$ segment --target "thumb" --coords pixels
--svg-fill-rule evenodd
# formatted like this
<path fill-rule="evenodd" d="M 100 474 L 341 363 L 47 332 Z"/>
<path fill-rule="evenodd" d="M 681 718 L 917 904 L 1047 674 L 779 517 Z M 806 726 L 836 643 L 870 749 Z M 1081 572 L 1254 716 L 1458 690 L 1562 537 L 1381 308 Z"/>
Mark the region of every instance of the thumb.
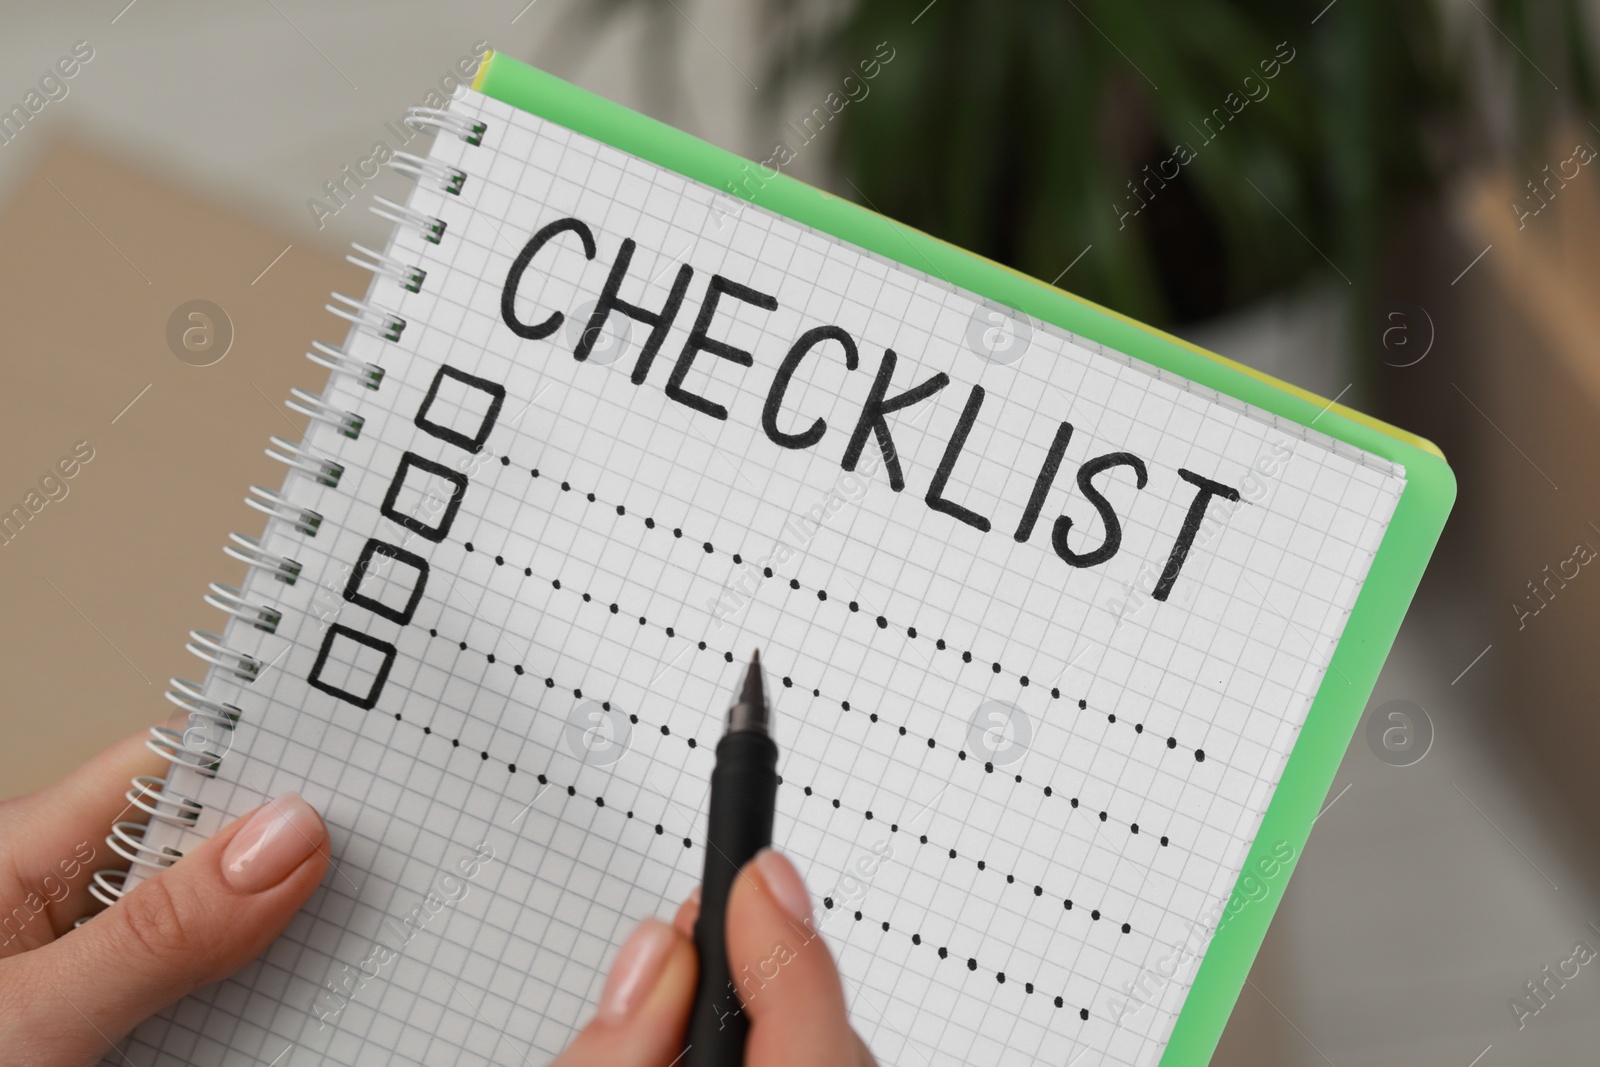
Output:
<path fill-rule="evenodd" d="M 315 810 L 293 792 L 273 800 L 231 824 L 168 869 L 138 885 L 112 907 L 82 927 L 37 950 L 3 961 L 0 987 L 9 987 L 9 1000 L 23 1000 L 25 1011 L 6 1012 L 16 1028 L 0 1023 L 0 1038 L 21 1040 L 22 1062 L 59 1065 L 95 1062 L 118 1039 L 148 1017 L 196 988 L 229 976 L 260 954 L 319 885 L 328 864 L 326 827 Z"/>
<path fill-rule="evenodd" d="M 679 1061 L 698 970 L 693 942 L 682 930 L 693 925 L 681 920 L 673 925 L 647 918 L 625 942 L 613 964 L 594 1018 L 577 1036 L 551 1067 L 670 1067 Z"/>
<path fill-rule="evenodd" d="M 872 1056 L 850 1026 L 841 976 L 815 922 L 809 894 L 795 867 L 778 852 L 766 848 L 742 869 L 729 900 L 727 925 L 729 964 L 751 1025 L 746 1046 L 746 1060 L 761 1067 L 813 1067 L 817 1065 L 872 1065 Z"/>

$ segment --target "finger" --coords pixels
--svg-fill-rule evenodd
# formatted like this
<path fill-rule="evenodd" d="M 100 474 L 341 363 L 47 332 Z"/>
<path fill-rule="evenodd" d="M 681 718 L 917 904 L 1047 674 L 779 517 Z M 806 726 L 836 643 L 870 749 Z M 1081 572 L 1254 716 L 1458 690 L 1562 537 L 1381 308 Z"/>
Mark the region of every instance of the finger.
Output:
<path fill-rule="evenodd" d="M 31 921 L 19 924 L 14 908 L 9 912 L 13 923 L 0 931 L 0 954 L 6 954 L 6 947 L 29 948 L 45 943 L 69 929 L 74 921 L 98 907 L 88 893 L 89 878 L 95 870 L 124 868 L 128 865 L 105 846 L 105 838 L 115 820 L 134 817 L 143 822 L 145 814 L 131 809 L 124 796 L 132 777 L 160 773 L 165 762 L 143 745 L 147 732 L 129 737 L 100 753 L 62 779 L 37 792 L 0 804 L 0 840 L 7 842 L 9 869 L 16 879 L 3 899 L 42 905 L 42 911 L 23 904 Z"/>
<path fill-rule="evenodd" d="M 751 1024 L 746 1049 L 746 1060 L 767 1067 L 808 1067 L 815 1064 L 857 1064 L 870 1061 L 849 1023 L 841 979 L 832 957 L 815 924 L 809 893 L 794 866 L 779 853 L 767 848 L 744 867 L 730 897 L 727 921 L 729 963 Z"/>
<path fill-rule="evenodd" d="M 168 869 L 143 882 L 91 922 L 44 947 L 0 963 L 0 1047 L 49 1048 L 49 1063 L 89 1063 L 105 1053 L 105 1040 L 117 1040 L 144 1019 L 196 988 L 230 975 L 262 952 L 317 887 L 327 868 L 326 829 L 318 813 L 295 794 L 287 794 L 230 824 Z"/>
<path fill-rule="evenodd" d="M 629 936 L 612 967 L 594 1018 L 551 1067 L 670 1067 L 680 1056 L 697 974 L 697 963 L 692 940 L 675 925 L 648 918 Z"/>
<path fill-rule="evenodd" d="M 697 885 L 679 907 L 673 920 L 673 926 L 686 937 L 692 941 L 694 936 L 694 926 L 699 916 L 701 897 L 701 887 Z"/>

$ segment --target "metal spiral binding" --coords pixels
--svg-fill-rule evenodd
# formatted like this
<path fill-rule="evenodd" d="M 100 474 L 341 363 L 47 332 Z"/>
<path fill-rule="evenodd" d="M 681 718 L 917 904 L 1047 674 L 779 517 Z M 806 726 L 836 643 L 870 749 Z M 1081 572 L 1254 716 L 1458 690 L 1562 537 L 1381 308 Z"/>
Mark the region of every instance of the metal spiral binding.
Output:
<path fill-rule="evenodd" d="M 261 661 L 250 655 L 228 648 L 220 635 L 206 631 L 192 630 L 189 635 L 190 639 L 185 646 L 186 650 L 208 664 L 234 673 L 238 680 L 248 684 L 253 683 L 259 676 L 264 666 Z"/>
<path fill-rule="evenodd" d="M 146 813 L 148 817 L 182 827 L 192 826 L 204 807 L 189 798 L 166 792 L 166 779 L 152 776 L 139 776 L 132 780 L 132 787 L 124 795 L 130 805 Z"/>
<path fill-rule="evenodd" d="M 274 633 L 282 618 L 282 611 L 270 605 L 254 604 L 247 601 L 239 588 L 217 583 L 209 583 L 209 593 L 202 598 L 207 604 L 244 621 L 267 633 Z"/>
<path fill-rule="evenodd" d="M 173 677 L 165 698 L 186 715 L 187 727 L 182 733 L 167 726 L 152 726 L 146 746 L 174 767 L 185 767 L 206 778 L 214 777 L 232 747 L 233 732 L 242 714 L 238 707 L 203 696 L 203 684 Z M 134 867 L 156 872 L 169 867 L 184 854 L 174 847 L 156 847 L 145 842 L 149 825 L 156 823 L 192 829 L 205 811 L 203 803 L 171 790 L 168 777 L 138 776 L 125 795 L 129 807 L 145 815 L 148 822 L 117 821 L 105 841 L 112 851 Z M 266 667 L 258 658 L 229 647 L 218 633 L 192 630 L 185 649 L 209 666 L 250 685 Z M 285 615 L 277 606 L 247 600 L 242 588 L 213 582 L 203 600 L 209 605 L 264 632 L 274 633 Z M 326 309 L 351 323 L 353 328 L 390 342 L 398 340 L 407 322 L 395 312 L 336 293 Z M 296 585 L 303 568 L 297 560 L 267 552 L 259 539 L 233 532 L 223 550 L 228 556 L 287 585 Z M 295 504 L 278 491 L 252 485 L 244 503 L 272 519 L 283 521 L 301 536 L 315 537 L 324 519 L 318 511 Z M 266 454 L 330 489 L 338 487 L 344 465 L 274 435 Z M 343 436 L 357 440 L 365 421 L 359 414 L 337 408 L 318 395 L 294 388 L 285 406 L 311 420 L 333 426 Z M 348 375 L 367 389 L 378 390 L 386 375 L 383 367 L 349 357 L 342 349 L 317 341 L 306 357 L 334 374 Z M 391 169 L 459 196 L 468 174 L 457 167 L 405 153 L 394 153 Z M 427 273 L 423 269 L 357 244 L 349 262 L 393 279 L 410 292 L 420 292 Z M 454 135 L 474 146 L 481 144 L 487 125 L 444 110 L 418 107 L 408 111 L 407 123 L 418 129 L 429 126 Z M 431 243 L 439 243 L 445 231 L 444 221 L 378 196 L 371 211 L 399 225 L 415 228 Z M 88 892 L 108 908 L 126 893 L 130 871 L 107 869 L 93 873 Z"/>
<path fill-rule="evenodd" d="M 480 145 L 487 128 L 483 122 L 471 120 L 465 117 L 443 109 L 418 106 L 409 109 L 405 121 L 409 125 L 419 129 L 430 125 L 441 131 L 452 133 L 473 146 Z"/>
<path fill-rule="evenodd" d="M 302 508 L 292 504 L 276 492 L 257 486 L 250 486 L 251 495 L 244 500 L 247 505 L 270 516 L 291 522 L 299 533 L 309 536 L 315 536 L 322 522 L 321 514 L 309 508 Z"/>
<path fill-rule="evenodd" d="M 190 719 L 215 722 L 228 729 L 232 729 L 242 715 L 240 709 L 233 705 L 210 700 L 202 696 L 200 684 L 183 679 L 173 678 L 168 681 L 172 687 L 165 695 L 167 700 L 189 715 Z"/>
<path fill-rule="evenodd" d="M 224 553 L 254 569 L 262 570 L 286 585 L 294 585 L 302 569 L 301 563 L 291 558 L 273 555 L 263 550 L 257 539 L 230 532 L 229 538 L 235 544 L 222 546 Z"/>
<path fill-rule="evenodd" d="M 433 182 L 440 190 L 453 195 L 460 195 L 467 177 L 466 172 L 436 160 L 428 159 L 404 152 L 394 152 L 389 165 L 395 171 L 413 178 L 419 182 L 426 180 Z"/>
<path fill-rule="evenodd" d="M 337 487 L 345 469 L 343 465 L 334 461 L 314 455 L 309 451 L 278 436 L 271 436 L 269 440 L 272 446 L 265 450 L 265 454 L 295 470 L 301 471 L 309 475 L 320 484 L 332 488 Z"/>
<path fill-rule="evenodd" d="M 392 257 L 369 249 L 358 243 L 353 243 L 353 247 L 363 255 L 359 256 L 347 254 L 346 261 L 368 270 L 394 278 L 400 283 L 402 287 L 413 293 L 420 292 L 422 284 L 426 277 L 426 271 L 417 266 L 404 264 Z"/>
<path fill-rule="evenodd" d="M 147 748 L 170 763 L 188 767 L 207 777 L 214 777 L 223 757 L 231 747 L 231 733 L 227 749 L 221 752 L 205 746 L 204 730 L 198 730 L 193 726 L 181 733 L 166 726 L 154 726 L 150 729 L 151 737 L 145 741 Z M 196 740 L 190 741 L 190 734 L 196 734 Z"/>
<path fill-rule="evenodd" d="M 342 435 L 357 440 L 365 421 L 361 416 L 336 408 L 325 402 L 319 394 L 312 394 L 298 388 L 291 388 L 291 398 L 284 403 L 290 410 L 314 420 L 335 426 Z"/>
<path fill-rule="evenodd" d="M 193 767 L 200 773 L 213 775 L 232 740 L 221 753 L 198 743 L 199 737 L 190 735 L 211 726 L 230 733 L 240 716 L 239 708 L 203 697 L 199 683 L 173 678 L 165 698 L 186 714 L 191 727 L 182 734 L 165 727 L 153 727 L 146 745 L 169 762 Z M 166 777 L 137 776 L 124 796 L 130 806 L 146 814 L 147 819 L 185 828 L 194 826 L 204 808 L 198 801 L 172 791 Z M 90 895 L 108 907 L 125 892 L 126 871 L 104 870 L 95 872 L 89 886 Z M 127 841 L 130 830 L 107 839 L 116 853 L 135 862 L 127 853 L 139 850 Z M 154 855 L 147 849 L 140 852 L 144 865 L 166 867 L 176 856 Z M 233 535 L 236 541 L 254 544 L 253 539 Z"/>
<path fill-rule="evenodd" d="M 446 229 L 445 221 L 401 205 L 380 196 L 374 196 L 374 202 L 368 210 L 380 217 L 397 224 L 417 229 L 426 241 L 439 244 Z"/>
<path fill-rule="evenodd" d="M 108 907 L 123 895 L 128 871 L 123 870 L 101 869 L 93 874 L 89 887 L 90 895 L 101 904 Z M 88 920 L 84 918 L 78 920 L 76 925 Z"/>
<path fill-rule="evenodd" d="M 406 320 L 389 310 L 334 292 L 331 297 L 338 302 L 325 305 L 325 310 L 351 323 L 359 329 L 387 341 L 398 341 L 406 326 Z"/>
<path fill-rule="evenodd" d="M 334 373 L 350 375 L 366 388 L 376 391 L 380 387 L 386 372 L 378 365 L 356 360 L 346 355 L 340 350 L 320 341 L 314 341 L 312 345 L 313 351 L 306 353 L 308 359 Z"/>
<path fill-rule="evenodd" d="M 111 834 L 105 841 L 113 851 L 132 864 L 158 869 L 166 869 L 184 855 L 181 851 L 168 847 L 157 849 L 143 844 L 148 824 L 128 821 L 119 821 L 113 824 Z"/>

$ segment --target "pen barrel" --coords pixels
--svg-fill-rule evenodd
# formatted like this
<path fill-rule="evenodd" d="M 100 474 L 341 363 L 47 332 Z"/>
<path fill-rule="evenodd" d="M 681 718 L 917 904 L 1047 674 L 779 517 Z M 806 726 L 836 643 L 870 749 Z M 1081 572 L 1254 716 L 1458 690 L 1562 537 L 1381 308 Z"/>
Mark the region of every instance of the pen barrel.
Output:
<path fill-rule="evenodd" d="M 716 747 L 717 763 L 712 775 L 700 917 L 694 929 L 699 962 L 697 987 L 686 1042 L 683 1067 L 741 1067 L 749 1022 L 743 1011 L 728 958 L 726 919 L 728 901 L 740 869 L 771 841 L 777 782 L 777 747 L 768 735 L 761 732 L 745 731 L 727 734 Z"/>

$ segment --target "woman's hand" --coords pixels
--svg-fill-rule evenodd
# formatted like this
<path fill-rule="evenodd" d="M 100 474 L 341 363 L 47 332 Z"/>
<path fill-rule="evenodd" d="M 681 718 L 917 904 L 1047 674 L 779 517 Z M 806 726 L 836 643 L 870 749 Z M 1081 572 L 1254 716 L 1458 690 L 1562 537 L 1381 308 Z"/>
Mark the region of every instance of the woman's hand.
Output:
<path fill-rule="evenodd" d="M 873 1067 L 873 1057 L 849 1024 L 841 978 L 827 947 L 815 928 L 809 894 L 794 867 L 778 853 L 766 849 L 744 868 L 732 893 L 727 916 L 730 966 L 734 974 L 769 975 L 776 960 L 777 972 L 751 993 L 745 1007 L 750 1023 L 745 1062 L 754 1067 Z M 595 1016 L 557 1061 L 553 1067 L 671 1067 L 681 1055 L 698 969 L 691 931 L 698 914 L 698 898 L 692 897 L 680 909 L 671 925 L 649 918 L 625 942 L 612 969 Z"/>
<path fill-rule="evenodd" d="M 116 745 L 45 790 L 0 803 L 0 1061 L 30 1067 L 88 1067 L 112 1052 L 115 1043 L 145 1019 L 200 986 L 228 976 L 258 956 L 291 919 L 320 882 L 328 864 L 325 827 L 319 815 L 296 794 L 279 797 L 228 826 L 166 870 L 142 882 L 111 909 L 75 931 L 72 923 L 97 908 L 86 888 L 94 870 L 115 866 L 117 857 L 103 844 L 108 827 L 129 808 L 123 795 L 132 776 L 157 772 L 161 762 L 144 747 L 144 733 Z"/>
<path fill-rule="evenodd" d="M 113 907 L 75 931 L 72 924 L 97 908 L 87 889 L 93 871 L 117 865 L 103 841 L 107 828 L 126 813 L 125 782 L 160 768 L 140 735 L 118 744 L 44 791 L 0 803 L 0 1060 L 25 1067 L 88 1067 L 99 1062 L 138 1024 L 194 989 L 232 974 L 262 953 L 316 889 L 329 865 L 326 828 L 318 814 L 296 794 L 279 797 L 227 826 L 169 868 L 141 882 Z M 728 943 L 733 972 L 767 975 L 758 989 L 742 988 L 750 1021 L 746 1061 L 754 1067 L 871 1067 L 874 1059 L 849 1024 L 839 972 L 814 925 L 809 893 L 791 863 L 769 849 L 744 868 L 730 899 Z M 615 962 L 595 1017 L 556 1062 L 557 1067 L 671 1067 L 681 1054 L 698 969 L 692 935 L 699 902 L 691 897 L 671 924 L 646 919 L 627 941 Z"/>

